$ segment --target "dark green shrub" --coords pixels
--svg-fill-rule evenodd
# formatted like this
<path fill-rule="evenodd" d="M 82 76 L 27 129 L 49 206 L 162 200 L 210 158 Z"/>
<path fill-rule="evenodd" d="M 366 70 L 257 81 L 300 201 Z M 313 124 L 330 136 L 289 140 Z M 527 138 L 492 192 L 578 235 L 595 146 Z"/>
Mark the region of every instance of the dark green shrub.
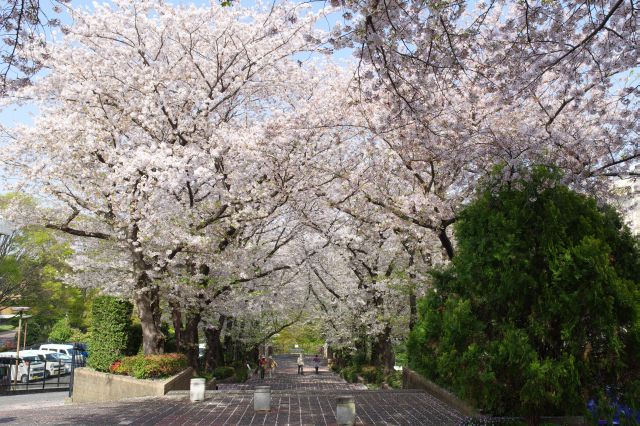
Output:
<path fill-rule="evenodd" d="M 89 366 L 99 371 L 109 371 L 112 364 L 124 354 L 127 347 L 128 334 L 131 322 L 132 305 L 128 302 L 109 296 L 99 296 L 94 299 L 92 310 L 91 334 L 89 342 L 90 354 L 88 361 Z"/>
<path fill-rule="evenodd" d="M 365 379 L 367 383 L 374 383 L 378 384 L 382 382 L 383 373 L 381 369 L 371 365 L 367 365 L 362 367 L 360 371 L 360 375 Z"/>
<path fill-rule="evenodd" d="M 42 341 L 46 338 L 46 334 L 44 328 L 41 323 L 39 318 L 36 315 L 28 320 L 26 345 L 31 346 L 37 343 Z"/>
<path fill-rule="evenodd" d="M 362 366 L 367 364 L 368 360 L 367 359 L 367 354 L 364 352 L 360 352 L 360 351 L 353 355 L 352 354 L 351 363 L 352 365 L 356 367 L 358 371 Z"/>
<path fill-rule="evenodd" d="M 68 317 L 65 316 L 57 321 L 52 327 L 48 337 L 48 341 L 54 343 L 67 343 L 71 341 L 71 337 L 74 335 L 75 329 L 70 326 Z"/>
<path fill-rule="evenodd" d="M 403 385 L 402 372 L 400 371 L 393 371 L 392 373 L 388 375 L 385 379 L 385 381 L 391 388 L 396 389 L 402 389 Z"/>
<path fill-rule="evenodd" d="M 347 381 L 351 383 L 353 383 L 357 382 L 358 370 L 358 368 L 354 366 L 348 366 L 344 368 L 343 368 L 341 372 L 342 377 Z"/>
<path fill-rule="evenodd" d="M 113 363 L 109 371 L 115 374 L 128 375 L 140 379 L 147 379 L 164 378 L 172 376 L 182 371 L 187 368 L 187 358 L 182 354 L 171 353 L 173 354 L 147 355 L 138 355 L 126 357 Z"/>
<path fill-rule="evenodd" d="M 595 200 L 578 194 L 559 184 L 555 172 L 537 167 L 527 178 L 487 189 L 461 212 L 454 231 L 458 241 L 457 253 L 450 268 L 434 274 L 434 287 L 419 304 L 419 320 L 409 337 L 408 348 L 410 366 L 479 408 L 495 415 L 516 415 L 526 417 L 528 422 L 535 423 L 541 415 L 573 415 L 583 413 L 588 397 L 597 395 L 606 385 L 622 395 L 629 395 L 632 379 L 640 377 L 639 350 L 640 256 L 636 242 L 613 209 L 598 206 Z"/>
<path fill-rule="evenodd" d="M 177 351 L 177 344 L 176 340 L 175 331 L 172 326 L 165 322 L 161 323 L 161 330 L 165 337 L 164 347 L 164 351 L 168 353 L 172 353 Z"/>
<path fill-rule="evenodd" d="M 249 375 L 249 370 L 245 367 L 247 366 L 237 366 L 239 367 L 235 367 L 235 377 L 236 381 L 241 382 L 243 382 L 247 380 Z"/>
<path fill-rule="evenodd" d="M 235 372 L 235 371 L 234 367 L 228 366 L 220 366 L 222 367 L 218 367 L 213 370 L 213 375 L 216 379 L 221 380 L 225 379 L 229 377 L 234 376 Z M 246 366 L 245 369 L 246 371 Z"/>
<path fill-rule="evenodd" d="M 128 332 L 127 347 L 124 355 L 132 356 L 130 355 L 136 355 L 140 353 L 143 341 L 142 332 L 142 327 L 140 323 L 130 325 Z"/>

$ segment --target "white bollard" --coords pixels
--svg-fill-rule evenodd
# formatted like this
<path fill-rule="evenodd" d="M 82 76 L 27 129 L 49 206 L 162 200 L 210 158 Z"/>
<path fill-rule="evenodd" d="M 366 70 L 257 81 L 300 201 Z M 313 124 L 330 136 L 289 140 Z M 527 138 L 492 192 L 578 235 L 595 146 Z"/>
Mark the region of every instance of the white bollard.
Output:
<path fill-rule="evenodd" d="M 337 402 L 336 419 L 338 425 L 346 425 L 351 426 L 355 424 L 356 414 L 355 400 L 353 396 L 342 396 L 337 398 Z"/>
<path fill-rule="evenodd" d="M 271 394 L 271 390 L 270 386 L 256 386 L 254 393 L 254 411 L 259 412 L 270 412 Z"/>
<path fill-rule="evenodd" d="M 191 402 L 203 401 L 205 399 L 205 395 L 206 379 L 202 378 L 192 378 L 190 381 L 190 398 Z"/>

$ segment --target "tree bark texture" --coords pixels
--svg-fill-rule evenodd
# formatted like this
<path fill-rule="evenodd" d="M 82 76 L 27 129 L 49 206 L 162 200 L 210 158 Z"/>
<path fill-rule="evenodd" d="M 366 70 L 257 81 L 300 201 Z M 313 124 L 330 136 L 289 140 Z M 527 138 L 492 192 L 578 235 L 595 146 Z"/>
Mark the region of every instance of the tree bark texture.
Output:
<path fill-rule="evenodd" d="M 182 319 L 183 315 L 180 307 L 176 304 L 172 304 L 172 319 L 175 331 L 176 347 L 177 351 L 184 354 L 187 357 L 188 365 L 197 370 L 199 367 L 199 349 L 198 345 L 199 341 L 198 330 L 198 326 L 201 320 L 201 314 L 198 312 L 190 312 L 186 314 L 184 324 Z"/>
<path fill-rule="evenodd" d="M 386 375 L 390 374 L 393 370 L 395 362 L 395 357 L 391 341 L 391 326 L 387 325 L 382 333 L 375 338 L 372 345 L 372 363 L 379 367 L 383 367 L 384 373 Z"/>
<path fill-rule="evenodd" d="M 136 289 L 134 293 L 134 299 L 141 324 L 143 339 L 143 347 L 145 355 L 158 354 L 163 353 L 165 337 L 161 330 L 161 313 L 159 303 L 159 288 L 155 285 L 148 284 L 146 286 Z"/>
<path fill-rule="evenodd" d="M 205 357 L 205 370 L 210 372 L 217 367 L 224 365 L 224 348 L 220 338 L 221 336 L 225 321 L 225 315 L 220 315 L 218 327 L 209 327 L 205 328 L 205 334 L 207 346 Z"/>

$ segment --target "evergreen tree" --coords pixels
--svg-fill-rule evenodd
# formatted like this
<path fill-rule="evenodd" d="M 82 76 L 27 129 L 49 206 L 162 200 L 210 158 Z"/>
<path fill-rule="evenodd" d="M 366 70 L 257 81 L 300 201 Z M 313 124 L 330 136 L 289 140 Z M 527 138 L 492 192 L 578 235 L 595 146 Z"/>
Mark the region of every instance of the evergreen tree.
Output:
<path fill-rule="evenodd" d="M 419 306 L 420 319 L 409 340 L 410 365 L 485 411 L 497 415 L 522 415 L 535 424 L 540 415 L 583 413 L 587 398 L 600 394 L 608 386 L 629 403 L 640 400 L 638 390 L 640 367 L 637 358 L 640 339 L 639 306 L 640 260 L 638 244 L 612 208 L 598 206 L 595 200 L 579 194 L 560 184 L 558 172 L 541 167 L 534 169 L 521 181 L 491 185 L 462 212 L 455 229 L 459 250 L 450 268 L 435 274 L 435 285 Z"/>

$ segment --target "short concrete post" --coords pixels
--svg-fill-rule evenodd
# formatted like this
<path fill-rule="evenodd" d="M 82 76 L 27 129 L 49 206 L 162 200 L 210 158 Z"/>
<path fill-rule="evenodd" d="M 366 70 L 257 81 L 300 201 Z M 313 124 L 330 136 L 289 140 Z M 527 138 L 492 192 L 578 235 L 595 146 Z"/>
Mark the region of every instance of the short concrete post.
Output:
<path fill-rule="evenodd" d="M 256 386 L 254 393 L 254 411 L 259 412 L 270 412 L 271 394 L 271 390 L 270 386 Z"/>
<path fill-rule="evenodd" d="M 190 398 L 191 402 L 203 401 L 205 398 L 206 378 L 192 378 L 190 381 Z"/>
<path fill-rule="evenodd" d="M 356 414 L 355 400 L 353 396 L 342 396 L 337 398 L 337 402 L 336 419 L 338 425 L 347 425 L 351 426 L 355 424 Z"/>

